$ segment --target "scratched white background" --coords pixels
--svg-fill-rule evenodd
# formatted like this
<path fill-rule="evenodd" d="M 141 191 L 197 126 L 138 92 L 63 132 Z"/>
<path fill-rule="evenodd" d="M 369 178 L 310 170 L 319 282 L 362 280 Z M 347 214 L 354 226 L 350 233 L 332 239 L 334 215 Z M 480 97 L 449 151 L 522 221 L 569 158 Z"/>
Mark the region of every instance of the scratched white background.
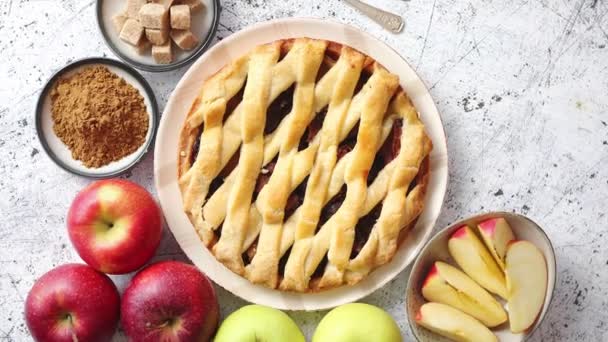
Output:
<path fill-rule="evenodd" d="M 546 228 L 556 248 L 559 280 L 550 312 L 533 341 L 608 341 L 608 249 L 608 218 L 606 214 L 608 195 L 608 4 L 606 0 L 524 0 L 502 1 L 474 0 L 377 0 L 376 5 L 398 12 L 408 20 L 403 34 L 391 35 L 338 0 L 225 0 L 218 35 L 218 40 L 257 21 L 293 16 L 310 16 L 330 18 L 358 26 L 392 46 L 409 61 L 429 87 L 442 116 L 448 137 L 450 176 L 448 194 L 436 229 L 467 216 L 486 210 L 510 210 L 526 214 Z M 95 21 L 94 0 L 0 0 L 0 341 L 26 341 L 30 339 L 23 318 L 23 301 L 34 281 L 52 267 L 79 259 L 68 241 L 64 218 L 74 194 L 90 181 L 63 172 L 44 155 L 36 138 L 33 116 L 38 92 L 52 72 L 75 59 L 90 56 L 113 56 L 103 42 Z M 408 274 L 407 270 L 386 286 L 364 300 L 385 308 L 396 318 L 407 341 L 413 339 L 404 316 L 404 290 Z M 162 108 L 185 69 L 161 74 L 143 73 L 153 87 Z M 126 176 L 153 191 L 152 153 Z M 290 314 L 309 337 L 325 312 Z M 185 259 L 170 233 L 166 232 L 157 258 Z M 220 289 L 219 294 L 223 316 L 246 303 Z M 115 278 L 121 289 L 128 277 Z"/>

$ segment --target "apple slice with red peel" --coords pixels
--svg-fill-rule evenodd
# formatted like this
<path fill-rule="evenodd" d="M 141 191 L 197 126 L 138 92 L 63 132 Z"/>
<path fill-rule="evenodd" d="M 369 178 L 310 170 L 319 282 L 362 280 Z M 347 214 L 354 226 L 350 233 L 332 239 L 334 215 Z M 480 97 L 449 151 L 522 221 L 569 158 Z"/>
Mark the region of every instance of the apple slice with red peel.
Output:
<path fill-rule="evenodd" d="M 521 240 L 511 242 L 508 246 L 506 254 L 506 276 L 508 295 L 508 308 L 510 327 L 511 331 L 515 333 L 521 333 L 528 329 L 534 322 L 538 316 L 543 306 L 547 289 L 547 265 L 543 254 L 535 245 L 527 241 Z"/>
<path fill-rule="evenodd" d="M 516 239 L 509 224 L 504 218 L 493 218 L 482 222 L 478 225 L 478 229 L 483 241 L 496 262 L 504 272 L 505 269 L 505 264 L 504 260 L 508 243 Z"/>
<path fill-rule="evenodd" d="M 415 318 L 416 323 L 440 335 L 459 342 L 494 342 L 498 341 L 496 336 L 484 325 L 474 318 L 456 309 L 444 304 L 431 302 L 421 306 Z"/>
<path fill-rule="evenodd" d="M 487 290 L 507 300 L 507 294 L 505 277 L 501 269 L 496 263 L 490 253 L 475 234 L 472 229 L 465 225 L 456 230 L 449 239 L 448 244 L 448 248 L 451 255 L 462 270 L 480 285 Z"/>
<path fill-rule="evenodd" d="M 451 306 L 477 319 L 488 327 L 494 327 L 504 323 L 507 319 L 507 315 L 503 308 L 491 295 L 468 276 L 457 268 L 440 261 L 434 263 L 422 287 L 421 291 L 424 298 L 431 302 L 437 302 Z"/>

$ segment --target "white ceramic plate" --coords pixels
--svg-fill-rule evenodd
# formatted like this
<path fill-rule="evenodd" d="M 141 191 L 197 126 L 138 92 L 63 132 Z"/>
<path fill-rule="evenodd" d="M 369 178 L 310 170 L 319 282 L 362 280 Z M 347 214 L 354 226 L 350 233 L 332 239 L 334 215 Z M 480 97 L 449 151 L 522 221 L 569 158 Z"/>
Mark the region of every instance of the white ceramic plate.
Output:
<path fill-rule="evenodd" d="M 509 223 L 517 239 L 530 241 L 544 254 L 547 265 L 548 274 L 547 290 L 544 305 L 535 323 L 526 333 L 514 334 L 510 332 L 508 323 L 503 324 L 496 328 L 492 329 L 501 342 L 517 342 L 526 340 L 541 323 L 550 305 L 556 281 L 556 261 L 554 251 L 549 239 L 541 227 L 528 218 L 517 214 L 502 212 L 493 212 L 476 216 L 457 222 L 442 230 L 433 237 L 424 248 L 413 265 L 406 291 L 406 309 L 409 324 L 414 335 L 420 341 L 450 341 L 416 324 L 414 318 L 420 307 L 426 302 L 421 293 L 420 289 L 423 281 L 432 264 L 436 261 L 442 261 L 457 266 L 448 251 L 448 239 L 456 230 L 465 224 L 475 227 L 475 225 L 487 219 L 499 217 L 505 218 Z M 496 297 L 504 305 L 505 301 Z"/>
<path fill-rule="evenodd" d="M 69 172 L 90 178 L 106 178 L 113 177 L 131 168 L 141 159 L 153 142 L 158 120 L 158 110 L 153 91 L 147 82 L 137 71 L 121 62 L 111 59 L 94 57 L 75 61 L 66 66 L 53 75 L 41 92 L 36 109 L 36 128 L 42 146 L 51 159 L 59 166 Z M 61 77 L 73 75 L 83 68 L 92 65 L 103 65 L 137 89 L 144 99 L 149 117 L 149 128 L 144 143 L 133 153 L 119 160 L 98 168 L 88 168 L 81 161 L 73 159 L 69 149 L 57 136 L 53 129 L 53 121 L 51 111 L 51 98 L 50 94 L 53 86 Z"/>
<path fill-rule="evenodd" d="M 427 88 L 403 58 L 382 42 L 351 26 L 318 19 L 283 19 L 255 25 L 232 35 L 210 49 L 194 63 L 178 84 L 167 104 L 160 124 L 155 151 L 155 181 L 161 204 L 169 226 L 181 247 L 189 258 L 216 283 L 238 296 L 248 301 L 286 310 L 316 310 L 329 308 L 358 300 L 384 285 L 410 264 L 429 237 L 443 202 L 448 178 L 446 141 L 440 117 Z M 425 208 L 415 227 L 401 246 L 392 262 L 377 269 L 355 286 L 346 286 L 318 293 L 303 294 L 283 292 L 251 284 L 248 280 L 233 273 L 216 260 L 199 239 L 182 208 L 182 202 L 177 180 L 177 155 L 179 134 L 188 111 L 205 80 L 228 62 L 241 56 L 256 46 L 277 40 L 296 37 L 306 37 L 336 41 L 353 47 L 374 58 L 390 71 L 399 75 L 403 87 L 419 111 L 434 145 L 430 158 L 431 174 Z"/>

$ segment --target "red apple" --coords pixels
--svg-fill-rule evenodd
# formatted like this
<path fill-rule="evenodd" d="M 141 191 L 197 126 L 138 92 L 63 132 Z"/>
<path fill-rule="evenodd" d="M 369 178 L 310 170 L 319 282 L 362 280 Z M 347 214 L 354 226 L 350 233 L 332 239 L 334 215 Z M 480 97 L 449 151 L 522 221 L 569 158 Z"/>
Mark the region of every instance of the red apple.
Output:
<path fill-rule="evenodd" d="M 219 318 L 219 307 L 214 289 L 210 281 L 194 266 L 175 261 L 165 261 L 150 265 L 137 273 L 128 286 L 124 293 L 121 308 L 121 322 L 124 330 L 130 340 L 142 342 L 151 341 L 193 341 L 202 342 L 209 341 L 216 330 Z"/>
<path fill-rule="evenodd" d="M 34 285 L 27 297 L 25 305 L 25 315 L 28 327 L 34 339 L 38 341 L 56 342 L 91 341 L 95 342 L 110 341 L 117 327 L 120 311 L 120 300 L 119 293 L 109 277 L 86 265 L 80 264 L 68 264 L 58 267 L 44 274 Z"/>
<path fill-rule="evenodd" d="M 119 179 L 108 179 L 94 182 L 78 193 L 72 204 L 68 213 L 67 223 L 70 239 L 81 258 L 92 267 L 102 272 L 112 274 L 124 274 L 136 270 L 145 264 L 154 254 L 160 242 L 162 231 L 162 217 L 160 209 L 151 195 L 142 187 L 132 182 Z"/>

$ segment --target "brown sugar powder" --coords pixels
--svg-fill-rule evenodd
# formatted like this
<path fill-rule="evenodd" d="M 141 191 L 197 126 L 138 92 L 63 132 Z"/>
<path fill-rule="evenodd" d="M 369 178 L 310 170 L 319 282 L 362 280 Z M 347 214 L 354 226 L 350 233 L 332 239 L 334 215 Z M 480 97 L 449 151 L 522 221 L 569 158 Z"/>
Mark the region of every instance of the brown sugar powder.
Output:
<path fill-rule="evenodd" d="M 74 159 L 79 160 L 86 166 L 90 168 L 97 168 L 118 160 L 136 151 L 145 141 L 149 125 L 149 117 L 143 98 L 137 89 L 112 72 L 106 66 L 96 65 L 86 67 L 75 74 L 58 80 L 51 91 L 52 115 L 54 132 L 70 150 Z"/>

